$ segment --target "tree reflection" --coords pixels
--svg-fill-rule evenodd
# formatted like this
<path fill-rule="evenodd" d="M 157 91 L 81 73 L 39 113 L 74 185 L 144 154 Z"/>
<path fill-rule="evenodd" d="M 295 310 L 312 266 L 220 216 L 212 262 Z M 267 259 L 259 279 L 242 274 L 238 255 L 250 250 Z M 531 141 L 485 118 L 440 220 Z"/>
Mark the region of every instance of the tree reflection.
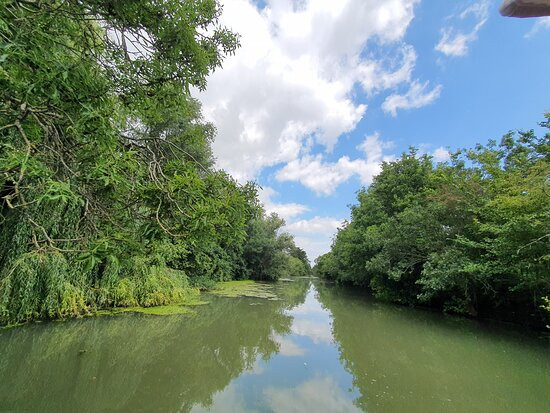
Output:
<path fill-rule="evenodd" d="M 211 303 L 199 308 L 195 316 L 163 316 L 126 315 L 58 323 L 36 324 L 0 333 L 0 410 L 57 411 L 189 411 L 195 405 L 210 406 L 214 393 L 220 391 L 244 371 L 253 369 L 255 362 L 258 358 L 268 359 L 279 350 L 280 345 L 275 338 L 289 332 L 293 318 L 284 310 L 294 307 L 304 300 L 308 284 L 301 282 L 277 290 L 283 298 L 278 301 L 248 298 L 209 298 Z"/>
<path fill-rule="evenodd" d="M 356 291 L 318 283 L 319 300 L 332 314 L 333 336 L 338 345 L 342 364 L 353 376 L 353 384 L 361 393 L 355 402 L 358 407 L 368 412 L 485 411 L 544 411 L 550 403 L 548 389 L 550 385 L 550 360 L 547 344 L 510 330 L 505 330 L 463 318 L 449 317 L 427 311 L 377 302 L 366 298 Z"/>

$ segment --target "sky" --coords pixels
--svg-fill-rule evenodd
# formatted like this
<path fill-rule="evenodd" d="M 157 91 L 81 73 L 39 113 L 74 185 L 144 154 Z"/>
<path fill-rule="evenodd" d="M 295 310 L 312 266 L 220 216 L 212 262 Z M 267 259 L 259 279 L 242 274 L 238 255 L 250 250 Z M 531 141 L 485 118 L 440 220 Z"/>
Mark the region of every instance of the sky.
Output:
<path fill-rule="evenodd" d="M 451 151 L 496 139 L 511 130 L 541 130 L 538 124 L 550 109 L 550 18 L 518 19 L 499 16 L 497 0 L 458 1 L 389 0 L 221 0 L 224 7 L 220 23 L 240 34 L 241 48 L 210 76 L 207 91 L 197 92 L 206 119 L 214 123 L 218 132 L 213 148 L 218 167 L 226 170 L 242 183 L 252 179 L 261 186 L 260 197 L 268 213 L 275 212 L 286 220 L 285 230 L 294 235 L 296 244 L 305 250 L 311 260 L 328 251 L 334 234 L 349 216 L 349 205 L 356 203 L 356 191 L 369 185 L 380 170 L 381 162 L 396 159 L 412 145 L 433 158 L 435 162 L 444 162 Z"/>

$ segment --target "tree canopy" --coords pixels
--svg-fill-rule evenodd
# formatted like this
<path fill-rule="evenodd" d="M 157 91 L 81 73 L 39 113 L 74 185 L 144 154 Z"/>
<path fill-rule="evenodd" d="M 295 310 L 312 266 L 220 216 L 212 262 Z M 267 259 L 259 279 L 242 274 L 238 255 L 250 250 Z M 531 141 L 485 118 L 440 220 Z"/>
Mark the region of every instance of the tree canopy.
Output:
<path fill-rule="evenodd" d="M 316 259 L 315 272 L 319 275 L 339 282 L 367 286 L 377 297 L 406 304 L 422 304 L 472 316 L 487 316 L 540 325 L 547 316 L 543 310 L 550 292 L 550 132 L 539 138 L 532 131 L 507 133 L 499 143 L 493 141 L 454 153 L 449 162 L 434 164 L 429 156 L 420 156 L 414 148 L 397 160 L 383 163 L 381 173 L 375 177 L 371 186 L 358 192 L 358 203 L 351 207 L 351 219 L 335 236 L 330 253 Z M 550 129 L 550 115 L 546 115 L 546 120 L 539 125 Z"/>
<path fill-rule="evenodd" d="M 257 227 L 271 228 L 273 218 L 267 217 L 258 201 L 256 184 L 241 185 L 226 173 L 215 169 L 211 147 L 216 128 L 203 119 L 199 102 L 191 96 L 190 89 L 205 89 L 207 76 L 239 47 L 239 36 L 218 23 L 223 9 L 217 1 L 135 0 L 30 1 L 0 0 L 0 323 L 21 322 L 37 318 L 75 316 L 97 308 L 116 305 L 157 305 L 180 300 L 189 286 L 207 286 L 217 281 L 235 278 L 276 278 L 289 268 L 291 237 L 284 246 L 276 229 L 262 233 Z M 260 265 L 249 253 L 261 243 L 270 244 Z"/>

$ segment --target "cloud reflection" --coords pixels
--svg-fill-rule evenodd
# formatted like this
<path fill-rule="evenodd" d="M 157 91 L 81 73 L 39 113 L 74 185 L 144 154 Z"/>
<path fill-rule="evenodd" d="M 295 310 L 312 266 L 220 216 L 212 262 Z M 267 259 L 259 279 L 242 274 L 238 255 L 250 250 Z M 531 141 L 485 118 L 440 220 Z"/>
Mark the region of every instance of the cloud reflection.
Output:
<path fill-rule="evenodd" d="M 269 387 L 264 390 L 265 402 L 274 413 L 283 412 L 287 413 L 312 411 L 313 412 L 361 412 L 332 378 L 328 377 L 317 377 L 307 381 L 294 388 L 279 388 Z"/>
<path fill-rule="evenodd" d="M 302 319 L 294 320 L 291 328 L 293 333 L 301 336 L 305 336 L 310 338 L 315 344 L 321 343 L 325 343 L 329 344 L 333 342 L 333 339 L 330 325 L 325 323 L 312 320 Z"/>
<path fill-rule="evenodd" d="M 322 307 L 315 295 L 315 290 L 311 287 L 303 304 L 295 308 L 287 313 L 293 317 L 293 322 L 290 330 L 296 335 L 308 337 L 315 343 L 325 343 L 329 344 L 333 342 L 331 327 L 331 313 Z"/>
<path fill-rule="evenodd" d="M 238 412 L 245 413 L 251 413 L 255 411 L 246 408 L 244 399 L 236 387 L 230 385 L 223 391 L 214 394 L 211 406 L 204 406 L 200 404 L 194 405 L 190 411 L 190 413 L 201 413 L 205 412 L 216 413 Z"/>
<path fill-rule="evenodd" d="M 292 340 L 290 338 L 278 335 L 273 336 L 273 340 L 279 343 L 280 348 L 278 354 L 285 356 L 301 356 L 306 353 L 306 349 L 301 347 Z"/>

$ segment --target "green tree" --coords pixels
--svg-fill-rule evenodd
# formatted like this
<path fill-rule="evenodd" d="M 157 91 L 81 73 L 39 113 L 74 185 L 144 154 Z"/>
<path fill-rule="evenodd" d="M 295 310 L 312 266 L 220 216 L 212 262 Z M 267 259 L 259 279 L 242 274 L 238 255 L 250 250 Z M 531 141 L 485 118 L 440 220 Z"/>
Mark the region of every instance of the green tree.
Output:
<path fill-rule="evenodd" d="M 238 48 L 238 36 L 218 23 L 222 8 L 216 0 L 185 1 L 163 0 L 132 0 L 36 1 L 0 0 L 0 247 L 0 323 L 20 322 L 42 317 L 76 316 L 95 308 L 117 305 L 156 305 L 179 300 L 191 285 L 205 287 L 217 281 L 243 276 L 256 229 L 260 209 L 255 184 L 240 185 L 226 173 L 214 169 L 211 145 L 216 129 L 203 120 L 199 103 L 191 97 L 190 88 L 205 89 L 207 76 Z M 278 246 L 262 259 L 277 269 L 285 259 L 284 246 Z M 278 271 L 266 270 L 266 278 L 273 278 Z"/>
<path fill-rule="evenodd" d="M 245 264 L 246 278 L 261 280 L 275 280 L 281 277 L 287 271 L 289 256 L 286 251 L 293 243 L 292 239 L 287 233 L 278 234 L 279 230 L 284 226 L 284 220 L 280 218 L 275 214 L 267 216 L 261 216 L 249 222 L 247 242 L 245 244 L 243 253 Z"/>
<path fill-rule="evenodd" d="M 358 204 L 351 207 L 351 220 L 336 234 L 330 253 L 318 259 L 314 271 L 321 276 L 341 282 L 367 286 L 377 297 L 402 303 L 428 305 L 473 316 L 481 315 L 541 325 L 545 317 L 543 297 L 550 293 L 550 198 L 550 133 L 538 138 L 533 131 L 506 134 L 498 145 L 495 141 L 456 152 L 448 163 L 442 163 L 434 167 L 429 157 L 419 156 L 413 148 L 398 160 L 383 164 L 381 173 L 375 177 L 371 186 L 358 192 Z M 550 114 L 540 127 L 550 128 Z"/>

